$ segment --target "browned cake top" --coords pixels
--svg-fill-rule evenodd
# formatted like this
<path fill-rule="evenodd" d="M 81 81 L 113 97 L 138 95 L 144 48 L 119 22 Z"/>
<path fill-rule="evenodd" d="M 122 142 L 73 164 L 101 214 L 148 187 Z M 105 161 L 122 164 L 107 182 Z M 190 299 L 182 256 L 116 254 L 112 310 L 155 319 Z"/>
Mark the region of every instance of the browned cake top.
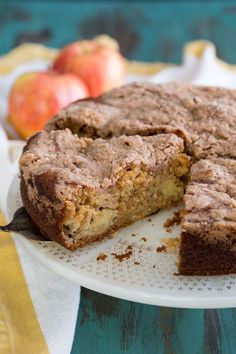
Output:
<path fill-rule="evenodd" d="M 66 193 L 68 193 L 76 187 L 101 188 L 105 188 L 115 183 L 123 169 L 127 168 L 131 165 L 138 165 L 142 164 L 153 170 L 165 168 L 173 157 L 183 151 L 183 140 L 177 136 L 168 134 L 148 137 L 134 136 L 122 136 L 118 138 L 113 138 L 109 140 L 98 139 L 94 140 L 87 138 L 80 138 L 67 130 L 53 131 L 49 133 L 43 131 L 33 136 L 27 143 L 20 161 L 20 166 L 25 180 L 36 185 L 36 189 L 41 186 L 47 186 L 48 192 L 44 190 L 42 194 L 57 195 L 58 198 Z"/>
<path fill-rule="evenodd" d="M 183 227 L 185 231 L 202 235 L 206 234 L 218 237 L 226 237 L 227 235 L 236 236 L 236 160 L 222 159 L 206 160 L 202 160 L 193 165 L 190 173 L 191 175 L 191 181 L 187 188 L 185 196 L 185 207 L 186 211 L 183 222 Z"/>
<path fill-rule="evenodd" d="M 85 100 L 74 103 L 63 110 L 48 124 L 47 130 L 62 129 L 68 126 L 73 132 L 92 137 L 102 136 L 101 137 L 139 134 L 144 135 L 154 134 L 156 132 L 165 132 L 170 133 L 175 132 L 179 135 L 184 136 L 190 153 L 198 158 L 205 156 L 204 146 L 209 136 L 215 140 L 212 145 L 211 154 L 218 156 L 219 146 L 234 135 L 226 144 L 225 150 L 232 150 L 235 143 L 236 131 L 236 91 L 220 88 L 195 86 L 185 83 L 154 84 L 150 83 L 132 83 L 113 90 L 106 94 L 94 100 Z M 223 152 L 219 156 L 226 156 Z M 213 146 L 216 146 L 216 153 Z M 199 138 L 204 135 L 203 139 Z"/>
<path fill-rule="evenodd" d="M 107 188 L 115 183 L 124 169 L 134 165 L 142 164 L 152 170 L 158 169 L 161 173 L 164 167 L 169 164 L 172 158 L 184 150 L 192 159 L 193 164 L 190 174 L 190 181 L 186 188 L 185 201 L 185 214 L 183 220 L 183 230 L 188 234 L 204 237 L 211 243 L 220 238 L 228 243 L 229 239 L 236 236 L 236 91 L 219 88 L 195 86 L 183 83 L 172 83 L 160 85 L 148 83 L 133 83 L 115 89 L 100 97 L 76 102 L 61 111 L 46 127 L 47 132 L 40 132 L 29 140 L 20 161 L 22 176 L 28 187 L 27 193 L 31 202 L 37 201 L 37 193 L 52 201 L 56 207 L 58 201 L 69 199 L 78 188 L 99 189 Z M 98 137 L 113 139 L 103 140 Z M 88 138 L 78 138 L 84 135 Z M 177 136 L 184 138 L 185 146 L 182 139 Z"/>

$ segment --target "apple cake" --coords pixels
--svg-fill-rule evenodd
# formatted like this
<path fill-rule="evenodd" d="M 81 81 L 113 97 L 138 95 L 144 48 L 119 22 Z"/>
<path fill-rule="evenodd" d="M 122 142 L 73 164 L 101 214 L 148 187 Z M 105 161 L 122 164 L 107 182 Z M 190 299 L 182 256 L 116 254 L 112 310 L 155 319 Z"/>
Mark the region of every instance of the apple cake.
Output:
<path fill-rule="evenodd" d="M 20 160 L 21 178 L 21 192 L 24 205 L 28 213 L 40 230 L 47 238 L 52 239 L 72 250 L 99 239 L 119 228 L 155 212 L 160 209 L 172 206 L 182 198 L 184 193 L 185 177 L 189 169 L 189 158 L 183 153 L 184 147 L 183 140 L 175 135 L 171 134 L 162 134 L 148 137 L 134 136 L 122 136 L 108 140 L 100 139 L 80 138 L 72 133 L 67 129 L 48 132 L 40 132 L 29 139 Z"/>
<path fill-rule="evenodd" d="M 28 142 L 21 159 L 21 186 L 24 205 L 34 221 L 48 238 L 53 238 L 71 249 L 82 246 L 107 234 L 114 230 L 135 220 L 158 210 L 172 205 L 181 198 L 184 192 L 185 211 L 182 223 L 183 231 L 181 237 L 179 257 L 179 273 L 184 274 L 224 274 L 236 272 L 236 219 L 235 214 L 236 194 L 235 190 L 236 138 L 236 91 L 222 88 L 196 86 L 184 83 L 153 84 L 149 83 L 132 83 L 113 90 L 95 99 L 87 99 L 75 102 L 58 113 L 47 125 L 44 131 L 31 138 Z M 44 212 L 46 207 L 48 212 L 46 217 Z"/>

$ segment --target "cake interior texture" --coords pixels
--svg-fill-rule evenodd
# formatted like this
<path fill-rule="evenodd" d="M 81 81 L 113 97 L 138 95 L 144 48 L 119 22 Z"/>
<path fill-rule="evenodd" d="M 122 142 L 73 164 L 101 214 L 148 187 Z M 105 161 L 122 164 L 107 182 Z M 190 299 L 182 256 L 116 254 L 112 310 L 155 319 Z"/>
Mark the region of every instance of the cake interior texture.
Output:
<path fill-rule="evenodd" d="M 47 132 L 40 133 L 29 141 L 30 150 L 26 149 L 20 161 L 23 180 L 27 180 L 29 184 L 22 184 L 22 193 L 26 208 L 31 217 L 47 237 L 55 239 L 70 249 L 74 249 L 99 239 L 117 229 L 153 213 L 162 208 L 168 208 L 175 204 L 183 197 L 185 184 L 184 180 L 189 170 L 189 159 L 183 152 L 184 147 L 182 139 L 170 134 L 147 137 L 134 136 L 130 137 L 124 136 L 108 140 L 98 139 L 79 138 L 68 130 Z M 47 215 L 48 219 L 45 223 L 45 207 L 49 211 Z M 51 212 L 56 210 L 60 216 L 56 218 Z M 35 206 L 34 212 L 30 204 Z"/>
<path fill-rule="evenodd" d="M 89 240 L 131 223 L 146 216 L 156 212 L 157 210 L 170 207 L 180 200 L 183 195 L 184 189 L 184 185 L 180 178 L 186 173 L 186 160 L 178 157 L 173 159 L 170 166 L 164 168 L 161 174 L 153 172 L 144 166 L 129 165 L 129 168 L 123 170 L 114 186 L 108 188 L 104 191 L 97 190 L 93 192 L 85 190 L 76 194 L 75 208 L 70 216 L 64 223 L 64 234 L 68 237 L 72 237 L 74 242 L 78 243 L 83 242 L 88 243 Z"/>
<path fill-rule="evenodd" d="M 105 235 L 118 228 L 163 208 L 172 206 L 184 196 L 185 210 L 183 219 L 178 268 L 181 274 L 192 275 L 224 274 L 236 273 L 236 144 L 236 91 L 222 88 L 197 86 L 185 83 L 154 84 L 150 83 L 131 83 L 111 91 L 97 98 L 75 102 L 59 112 L 45 127 L 45 132 L 29 141 L 21 159 L 22 193 L 24 204 L 30 215 L 46 236 L 53 238 L 70 249 L 82 246 Z M 91 172 L 90 178 L 80 179 L 83 174 L 83 164 L 79 163 L 71 181 L 72 165 L 68 165 L 65 161 L 78 154 L 75 150 L 69 152 L 68 143 L 63 142 L 63 136 L 68 136 L 68 127 L 74 146 L 85 146 L 79 149 L 79 154 L 84 150 L 84 160 L 88 161 L 89 146 L 100 153 L 90 155 L 90 164 L 84 169 Z M 48 141 L 47 154 L 40 156 L 44 139 Z M 61 190 L 61 181 L 67 181 L 67 192 Z M 47 222 L 41 205 L 49 210 Z M 103 151 L 104 144 L 108 150 Z"/>

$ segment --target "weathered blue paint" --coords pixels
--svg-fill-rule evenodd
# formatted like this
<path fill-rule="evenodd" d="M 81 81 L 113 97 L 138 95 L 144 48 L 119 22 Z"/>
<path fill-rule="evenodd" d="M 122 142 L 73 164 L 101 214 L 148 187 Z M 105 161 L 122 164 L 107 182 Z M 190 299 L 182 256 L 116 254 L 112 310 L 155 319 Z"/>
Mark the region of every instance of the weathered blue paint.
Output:
<path fill-rule="evenodd" d="M 134 303 L 109 297 L 83 289 L 80 309 L 78 319 L 72 354 L 83 353 L 91 354 L 96 353 L 126 353 L 130 354 L 159 353 L 203 354 L 205 349 L 204 322 L 204 310 L 198 310 L 172 309 Z"/>
<path fill-rule="evenodd" d="M 122 50 L 128 57 L 140 60 L 147 60 L 151 61 L 158 60 L 165 61 L 180 62 L 182 46 L 188 41 L 199 38 L 209 39 L 217 45 L 219 55 L 224 59 L 231 62 L 236 62 L 236 35 L 236 3 L 232 1 L 184 1 L 133 1 L 129 2 L 119 1 L 81 1 L 0 1 L 0 53 L 6 52 L 16 44 L 26 40 L 42 41 L 47 45 L 59 47 L 78 38 L 85 37 L 91 37 L 96 34 L 104 32 L 114 36 L 120 41 Z"/>
<path fill-rule="evenodd" d="M 96 1 L 92 2 L 64 1 L 0 1 L 0 53 L 6 52 L 19 43 L 25 41 L 38 41 L 50 46 L 59 47 L 78 38 L 91 37 L 100 33 L 108 33 L 119 40 L 123 53 L 130 58 L 139 60 L 180 62 L 183 44 L 190 40 L 202 38 L 211 40 L 216 44 L 219 56 L 230 62 L 236 62 L 236 4 L 232 1 L 131 1 Z M 88 290 L 82 289 L 81 302 L 73 346 L 71 354 L 155 354 L 204 354 L 234 354 L 236 350 L 236 309 L 218 310 L 193 310 L 162 308 L 134 303 L 109 297 Z"/>

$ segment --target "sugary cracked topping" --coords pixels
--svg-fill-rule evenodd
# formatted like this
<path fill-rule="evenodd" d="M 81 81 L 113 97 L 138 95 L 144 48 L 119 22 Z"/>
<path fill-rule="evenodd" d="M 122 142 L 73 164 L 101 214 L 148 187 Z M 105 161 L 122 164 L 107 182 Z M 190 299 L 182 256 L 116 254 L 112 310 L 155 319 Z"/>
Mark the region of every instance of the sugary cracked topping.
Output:
<path fill-rule="evenodd" d="M 191 156 L 193 164 L 190 175 L 190 182 L 186 190 L 185 200 L 186 208 L 183 223 L 183 229 L 192 234 L 210 235 L 218 237 L 236 236 L 236 95 L 236 91 L 220 88 L 195 86 L 184 83 L 172 83 L 160 85 L 148 83 L 132 83 L 113 90 L 106 94 L 93 100 L 89 99 L 73 103 L 59 113 L 45 128 L 51 133 L 41 132 L 30 140 L 21 159 L 21 165 L 25 179 L 30 181 L 32 175 L 41 177 L 40 186 L 51 180 L 51 185 L 55 185 L 55 179 L 58 193 L 82 184 L 89 187 L 103 188 L 115 182 L 122 168 L 131 164 L 143 163 L 155 168 L 162 165 L 176 152 L 183 151 L 183 140 L 175 135 L 182 137 L 185 142 L 185 151 Z M 81 139 L 64 129 L 68 127 L 73 133 L 91 138 L 122 136 L 118 139 L 104 140 Z M 135 133 L 147 137 L 135 136 Z"/>
<path fill-rule="evenodd" d="M 221 88 L 194 86 L 186 83 L 171 83 L 158 85 L 150 83 L 132 83 L 113 90 L 106 94 L 94 100 L 77 101 L 60 112 L 47 126 L 47 130 L 70 128 L 73 132 L 92 137 L 102 137 L 139 134 L 144 135 L 154 134 L 158 132 L 176 133 L 185 139 L 192 154 L 201 157 L 205 157 L 204 153 L 204 144 L 209 136 L 216 140 L 213 143 L 219 151 L 218 144 L 222 144 L 223 140 L 228 140 L 234 133 L 235 137 L 230 140 L 224 148 L 232 150 L 235 143 L 236 132 L 236 91 Z M 200 136 L 205 133 L 205 138 L 201 141 Z M 211 152 L 214 156 L 214 148 Z"/>
<path fill-rule="evenodd" d="M 122 136 L 118 138 L 113 138 L 109 140 L 82 138 L 72 134 L 68 129 L 49 132 L 40 132 L 29 140 L 20 161 L 20 166 L 25 179 L 29 180 L 37 176 L 37 180 L 42 179 L 42 183 L 47 184 L 50 180 L 60 191 L 67 189 L 85 186 L 91 188 L 105 188 L 115 183 L 123 169 L 131 165 L 138 165 L 142 164 L 153 170 L 165 168 L 173 157 L 177 154 L 183 152 L 183 140 L 175 135 L 165 134 L 147 137 L 135 136 Z"/>

